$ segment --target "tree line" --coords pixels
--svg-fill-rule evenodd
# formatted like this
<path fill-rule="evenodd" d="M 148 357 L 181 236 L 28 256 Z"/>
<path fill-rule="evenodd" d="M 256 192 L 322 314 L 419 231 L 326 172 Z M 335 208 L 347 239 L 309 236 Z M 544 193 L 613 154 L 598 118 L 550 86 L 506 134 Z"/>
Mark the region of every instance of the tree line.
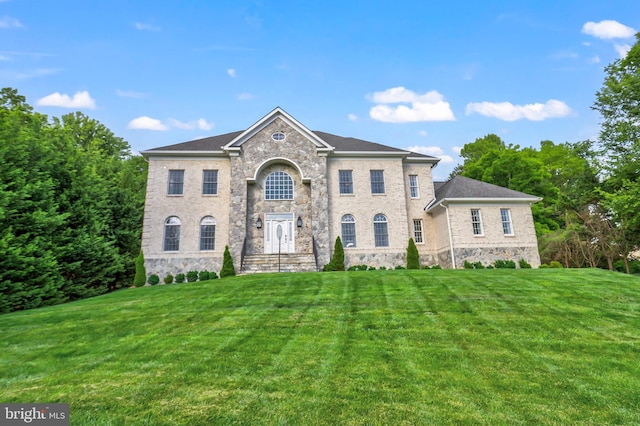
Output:
<path fill-rule="evenodd" d="M 464 162 L 454 170 L 453 174 L 458 174 L 542 197 L 542 201 L 532 206 L 542 262 L 558 261 L 567 267 L 607 267 L 612 270 L 616 261 L 622 261 L 625 269 L 629 274 L 631 254 L 640 249 L 640 32 L 635 44 L 624 58 L 615 61 L 606 67 L 603 87 L 596 94 L 596 99 L 592 108 L 600 113 L 602 120 L 598 140 L 556 144 L 551 141 L 542 141 L 539 148 L 523 148 L 518 145 L 507 144 L 498 136 L 491 134 L 465 145 L 461 152 Z"/>
<path fill-rule="evenodd" d="M 56 304 L 101 294 L 130 285 L 134 270 L 134 262 L 140 248 L 147 165 L 142 157 L 133 155 L 127 142 L 116 136 L 102 124 L 78 112 L 51 119 L 35 111 L 15 89 L 5 88 L 0 91 L 0 313 Z"/>

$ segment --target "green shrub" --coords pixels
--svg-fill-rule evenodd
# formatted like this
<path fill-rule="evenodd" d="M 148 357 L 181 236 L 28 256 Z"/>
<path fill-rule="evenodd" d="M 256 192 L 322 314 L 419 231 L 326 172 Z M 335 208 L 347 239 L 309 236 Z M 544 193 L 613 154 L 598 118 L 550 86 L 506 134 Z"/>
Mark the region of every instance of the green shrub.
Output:
<path fill-rule="evenodd" d="M 466 269 L 474 269 L 474 265 L 466 260 L 465 260 L 463 264 L 463 268 Z"/>
<path fill-rule="evenodd" d="M 633 274 L 639 274 L 640 272 L 640 261 L 632 260 L 633 261 L 629 261 L 629 265 L 630 273 Z M 624 262 L 625 261 L 621 259 L 614 262 L 614 270 L 621 272 L 626 273 L 626 267 Z"/>
<path fill-rule="evenodd" d="M 323 266 L 323 272 L 329 272 L 336 271 L 335 265 L 334 265 L 332 261 Z"/>
<path fill-rule="evenodd" d="M 220 278 L 231 276 L 235 276 L 236 274 L 234 266 L 232 257 L 231 257 L 228 245 L 227 245 L 224 252 L 223 259 L 223 264 L 222 268 L 220 272 Z"/>
<path fill-rule="evenodd" d="M 473 266 L 475 270 L 476 269 L 485 269 L 485 267 L 479 260 L 478 262 L 474 262 Z"/>
<path fill-rule="evenodd" d="M 376 267 L 375 266 L 372 266 L 368 267 L 368 270 L 371 271 L 375 271 L 376 269 Z M 380 269 L 382 270 L 387 268 L 381 267 Z"/>
<path fill-rule="evenodd" d="M 408 243 L 407 252 L 407 259 L 406 257 L 407 264 L 406 269 L 420 269 L 420 264 L 419 253 L 413 238 L 410 238 Z"/>
<path fill-rule="evenodd" d="M 200 281 L 205 281 L 210 279 L 210 275 L 209 271 L 205 270 L 199 272 L 198 279 Z"/>
<path fill-rule="evenodd" d="M 194 282 L 198 280 L 198 275 L 199 275 L 197 271 L 189 271 L 186 276 L 187 280 L 187 282 Z"/>
<path fill-rule="evenodd" d="M 563 268 L 563 266 L 560 262 L 556 261 L 553 261 L 549 263 L 550 268 Z"/>
<path fill-rule="evenodd" d="M 165 284 L 169 284 L 173 283 L 174 278 L 173 275 L 169 274 L 166 276 L 165 276 L 163 280 Z"/>
<path fill-rule="evenodd" d="M 144 286 L 145 282 L 146 272 L 144 264 L 144 258 L 142 250 L 141 250 L 135 262 L 135 273 L 133 283 L 134 287 L 139 287 Z"/>
<path fill-rule="evenodd" d="M 330 263 L 334 265 L 336 271 L 345 271 L 345 260 L 344 251 L 340 236 L 339 235 L 336 239 L 334 246 L 334 250 L 332 258 Z"/>
<path fill-rule="evenodd" d="M 398 265 L 393 269 L 398 270 L 405 270 L 406 268 L 400 265 Z"/>
<path fill-rule="evenodd" d="M 423 265 L 421 269 L 426 270 L 426 269 L 430 269 L 431 268 L 427 265 Z"/>
<path fill-rule="evenodd" d="M 546 268 L 550 268 L 550 266 L 548 264 L 544 263 L 540 265 L 539 268 L 542 269 Z"/>
<path fill-rule="evenodd" d="M 432 265 L 431 269 L 442 269 L 442 267 L 438 264 L 437 264 L 433 266 Z"/>
<path fill-rule="evenodd" d="M 176 275 L 175 279 L 176 283 L 184 283 L 185 279 L 185 274 L 181 273 L 180 273 Z"/>
<path fill-rule="evenodd" d="M 155 274 L 153 274 L 149 276 L 147 282 L 152 285 L 157 285 L 160 281 L 159 276 Z"/>
<path fill-rule="evenodd" d="M 209 273 L 209 278 L 210 280 L 214 280 L 219 278 L 216 272 L 214 271 L 213 271 Z"/>
<path fill-rule="evenodd" d="M 510 260 L 496 260 L 494 263 L 495 268 L 500 269 L 515 269 L 516 265 L 514 261 Z"/>
<path fill-rule="evenodd" d="M 489 264 L 491 265 L 487 265 L 486 269 L 495 269 L 493 265 Z"/>
<path fill-rule="evenodd" d="M 525 260 L 524 259 L 520 259 L 519 262 L 519 267 L 522 269 L 528 269 L 532 268 L 530 264 Z"/>

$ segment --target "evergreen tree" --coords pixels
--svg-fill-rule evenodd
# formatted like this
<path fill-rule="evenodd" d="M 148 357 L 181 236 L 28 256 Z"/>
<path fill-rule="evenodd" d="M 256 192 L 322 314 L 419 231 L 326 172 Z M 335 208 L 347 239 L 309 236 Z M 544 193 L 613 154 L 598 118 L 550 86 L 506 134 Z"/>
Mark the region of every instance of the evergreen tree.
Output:
<path fill-rule="evenodd" d="M 224 252 L 223 259 L 223 264 L 222 268 L 220 272 L 220 279 L 228 276 L 235 276 L 236 274 L 235 269 L 233 264 L 233 260 L 230 253 L 228 245 L 227 245 Z"/>
<path fill-rule="evenodd" d="M 413 238 L 410 238 L 407 249 L 407 269 L 420 269 L 420 263 L 418 250 L 416 246 Z"/>
<path fill-rule="evenodd" d="M 331 264 L 333 265 L 334 271 L 345 271 L 345 258 L 344 251 L 340 236 L 339 235 L 336 239 L 334 246 L 334 250 L 333 255 L 331 260 Z"/>
<path fill-rule="evenodd" d="M 141 287 L 145 285 L 146 279 L 146 270 L 144 264 L 144 257 L 143 252 L 141 249 L 135 263 L 135 274 L 133 282 L 133 285 L 137 287 Z"/>

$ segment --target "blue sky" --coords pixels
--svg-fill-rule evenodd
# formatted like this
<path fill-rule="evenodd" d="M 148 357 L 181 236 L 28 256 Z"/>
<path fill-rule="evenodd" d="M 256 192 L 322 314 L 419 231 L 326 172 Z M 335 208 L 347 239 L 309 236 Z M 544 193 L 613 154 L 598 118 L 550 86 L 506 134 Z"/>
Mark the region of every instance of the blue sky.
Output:
<path fill-rule="evenodd" d="M 633 34 L 640 29 L 640 1 L 615 1 L 392 1 L 130 1 L 0 0 L 0 86 L 16 88 L 36 110 L 53 117 L 78 110 L 100 121 L 137 151 L 247 128 L 278 105 L 311 129 L 354 137 L 442 157 L 435 176 L 443 180 L 459 160 L 460 147 L 492 132 L 509 143 L 535 147 L 543 140 L 574 142 L 597 137 L 600 117 L 591 108 L 604 79 L 604 67 L 625 53 L 635 41 Z"/>

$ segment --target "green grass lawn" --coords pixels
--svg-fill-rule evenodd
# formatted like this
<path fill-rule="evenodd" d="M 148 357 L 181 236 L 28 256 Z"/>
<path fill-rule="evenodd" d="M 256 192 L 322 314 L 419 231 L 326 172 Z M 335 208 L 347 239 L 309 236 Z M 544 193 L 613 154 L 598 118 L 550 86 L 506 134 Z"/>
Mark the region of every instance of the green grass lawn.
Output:
<path fill-rule="evenodd" d="M 103 425 L 320 424 L 640 424 L 640 278 L 597 270 L 469 270 L 383 271 L 255 275 L 205 282 L 130 289 L 69 304 L 0 316 L 0 402 L 59 402 L 71 404 L 71 424 Z"/>

